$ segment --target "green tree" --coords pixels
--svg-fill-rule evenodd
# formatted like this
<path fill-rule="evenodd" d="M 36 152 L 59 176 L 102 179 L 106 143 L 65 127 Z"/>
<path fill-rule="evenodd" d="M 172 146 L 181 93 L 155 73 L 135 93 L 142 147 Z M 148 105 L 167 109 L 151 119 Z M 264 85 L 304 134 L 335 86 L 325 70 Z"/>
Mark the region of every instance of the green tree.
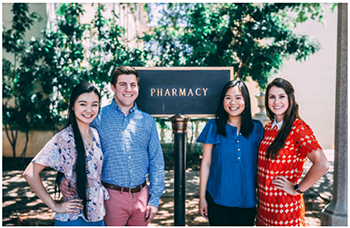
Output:
<path fill-rule="evenodd" d="M 170 3 L 165 4 L 163 3 L 159 3 L 154 5 L 148 4 L 147 10 L 152 20 L 152 14 L 161 14 L 162 16 L 157 22 L 158 26 L 150 28 L 149 32 L 145 33 L 142 38 L 144 42 L 146 42 L 148 49 L 147 53 L 148 53 L 151 64 L 155 66 L 181 66 L 185 65 L 185 61 L 184 54 L 186 46 L 182 41 L 182 37 L 184 33 L 184 24 L 186 24 L 187 15 L 189 14 L 191 4 L 185 3 L 178 3 L 180 4 Z M 160 11 L 156 13 L 152 10 L 152 6 L 161 7 Z"/>
<path fill-rule="evenodd" d="M 41 61 L 38 65 L 38 73 L 40 76 L 40 82 L 42 85 L 43 93 L 48 95 L 49 99 L 49 105 L 45 110 L 50 110 L 49 117 L 50 121 L 49 126 L 57 127 L 65 121 L 65 116 L 63 115 L 63 111 L 67 110 L 71 92 L 73 86 L 86 79 L 85 76 L 86 67 L 84 67 L 84 48 L 82 44 L 84 37 L 84 32 L 86 29 L 87 25 L 79 23 L 79 17 L 85 12 L 80 4 L 70 3 L 68 4 L 62 4 L 60 8 L 57 11 L 56 29 L 46 29 L 42 31 L 44 38 L 36 40 L 36 44 L 41 52 L 34 53 L 41 56 Z"/>
<path fill-rule="evenodd" d="M 3 124 L 5 128 L 5 133 L 11 145 L 14 161 L 16 158 L 16 147 L 19 131 L 26 132 L 26 139 L 25 146 L 20 156 L 24 156 L 27 148 L 28 138 L 28 133 L 30 126 L 30 122 L 36 120 L 38 116 L 34 114 L 34 112 L 38 104 L 37 99 L 41 97 L 35 91 L 35 85 L 32 83 L 38 81 L 38 75 L 34 73 L 35 71 L 35 67 L 32 63 L 38 60 L 38 56 L 32 54 L 35 48 L 31 46 L 32 41 L 26 41 L 25 36 L 25 32 L 30 29 L 34 22 L 42 19 L 37 13 L 29 12 L 29 8 L 28 4 L 17 3 L 13 5 L 12 12 L 14 14 L 12 26 L 10 29 L 3 28 L 3 47 L 5 51 L 11 54 L 10 56 L 13 57 L 12 61 L 2 58 L 3 67 L 2 71 L 3 107 Z"/>
<path fill-rule="evenodd" d="M 89 63 L 89 70 L 86 72 L 89 80 L 93 80 L 97 84 L 103 88 L 110 81 L 109 78 L 115 68 L 121 65 L 142 66 L 146 66 L 147 54 L 144 50 L 137 47 L 133 48 L 130 47 L 129 43 L 133 41 L 140 42 L 135 36 L 135 40 L 128 40 L 125 38 L 125 29 L 117 24 L 117 19 L 118 17 L 113 10 L 112 12 L 114 16 L 111 18 L 105 18 L 102 13 L 106 11 L 105 5 L 100 4 L 99 5 L 94 18 L 88 28 L 91 37 L 96 37 L 96 39 L 91 39 L 90 42 L 91 46 L 87 48 L 88 57 L 86 58 Z M 103 94 L 107 94 L 105 90 Z"/>
<path fill-rule="evenodd" d="M 14 63 L 3 58 L 3 118 L 6 134 L 11 144 L 14 158 L 16 157 L 16 146 L 18 131 L 26 132 L 26 146 L 28 144 L 28 132 L 33 129 L 50 129 L 59 130 L 60 126 L 65 122 L 71 91 L 75 85 L 83 81 L 94 82 L 101 90 L 109 81 L 109 77 L 115 68 L 122 65 L 145 66 L 146 53 L 138 48 L 129 48 L 129 41 L 125 39 L 125 29 L 116 24 L 117 15 L 109 19 L 103 17 L 104 6 L 99 4 L 94 20 L 89 24 L 83 24 L 78 20 L 84 13 L 82 5 L 74 3 L 62 4 L 56 13 L 57 17 L 54 29 L 46 29 L 42 31 L 44 38 L 33 38 L 29 41 L 24 40 L 25 33 L 35 21 L 41 19 L 38 14 L 29 12 L 29 4 L 14 3 L 12 11 L 15 15 L 12 22 L 12 28 L 8 30 L 3 29 L 3 47 L 5 51 L 14 54 Z M 26 149 L 25 145 L 21 158 L 25 155 Z M 91 46 L 83 46 L 84 42 Z"/>
<path fill-rule="evenodd" d="M 155 65 L 164 66 L 233 66 L 235 77 L 245 80 L 249 77 L 256 81 L 261 89 L 265 88 L 268 78 L 279 71 L 283 65 L 283 61 L 291 57 L 299 61 L 304 61 L 321 48 L 318 41 L 307 36 L 293 33 L 292 27 L 307 20 L 308 18 L 322 20 L 322 9 L 319 3 L 276 3 L 272 4 L 232 3 L 206 3 L 182 4 L 165 4 L 162 12 L 164 16 L 159 27 L 155 28 L 153 32 L 144 36 L 147 42 L 156 44 L 157 49 L 150 52 L 160 57 Z M 181 28 L 178 23 L 185 21 L 185 25 Z M 287 12 L 297 13 L 293 18 Z M 177 13 L 182 10 L 186 15 Z"/>

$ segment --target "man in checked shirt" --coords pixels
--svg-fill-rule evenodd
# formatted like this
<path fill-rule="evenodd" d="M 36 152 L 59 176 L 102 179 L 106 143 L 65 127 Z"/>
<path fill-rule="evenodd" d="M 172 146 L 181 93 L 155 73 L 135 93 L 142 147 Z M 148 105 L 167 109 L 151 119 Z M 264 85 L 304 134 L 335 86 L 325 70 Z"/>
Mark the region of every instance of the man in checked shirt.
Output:
<path fill-rule="evenodd" d="M 138 109 L 135 101 L 138 96 L 139 86 L 139 79 L 137 71 L 133 68 L 129 66 L 120 66 L 113 73 L 111 77 L 111 88 L 115 95 L 110 105 L 105 106 L 101 109 L 99 114 L 91 124 L 99 132 L 104 159 L 102 171 L 102 183 L 108 191 L 110 198 L 104 202 L 106 210 L 104 221 L 107 226 L 145 226 L 153 220 L 158 210 L 159 201 L 164 189 L 164 159 L 154 119 L 148 114 Z M 71 191 L 66 181 L 62 180 L 61 189 L 65 198 L 71 196 Z M 146 176 L 148 172 L 150 183 L 150 187 L 146 183 Z"/>

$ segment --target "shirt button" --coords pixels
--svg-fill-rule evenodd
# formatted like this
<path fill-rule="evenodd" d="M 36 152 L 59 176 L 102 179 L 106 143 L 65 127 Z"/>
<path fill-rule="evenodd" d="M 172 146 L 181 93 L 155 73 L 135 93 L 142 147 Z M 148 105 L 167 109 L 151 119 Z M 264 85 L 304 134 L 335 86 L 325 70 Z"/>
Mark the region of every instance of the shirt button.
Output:
<path fill-rule="evenodd" d="M 237 143 L 239 143 L 239 140 L 237 140 Z"/>
<path fill-rule="evenodd" d="M 240 157 L 237 158 L 240 159 Z"/>
<path fill-rule="evenodd" d="M 239 151 L 240 151 L 239 147 L 238 150 Z"/>
<path fill-rule="evenodd" d="M 132 157 L 129 156 L 128 158 L 130 159 Z"/>

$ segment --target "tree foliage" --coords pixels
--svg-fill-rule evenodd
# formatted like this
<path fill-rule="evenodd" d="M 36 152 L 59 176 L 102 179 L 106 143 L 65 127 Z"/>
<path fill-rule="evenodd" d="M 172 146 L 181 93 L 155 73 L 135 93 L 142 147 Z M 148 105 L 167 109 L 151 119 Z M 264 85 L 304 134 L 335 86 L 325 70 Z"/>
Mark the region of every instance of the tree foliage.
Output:
<path fill-rule="evenodd" d="M 6 52 L 12 53 L 14 57 L 13 61 L 3 58 L 3 118 L 6 134 L 12 146 L 14 159 L 16 155 L 16 146 L 18 131 L 26 132 L 26 144 L 21 156 L 25 156 L 28 139 L 28 131 L 34 129 L 57 129 L 65 122 L 71 91 L 75 85 L 83 81 L 91 81 L 103 90 L 113 70 L 120 65 L 145 66 L 144 52 L 137 48 L 129 48 L 128 41 L 124 37 L 125 29 L 116 25 L 117 15 L 110 19 L 103 17 L 102 13 L 105 9 L 103 5 L 99 5 L 94 20 L 89 24 L 82 24 L 79 19 L 84 13 L 82 5 L 74 3 L 62 4 L 56 13 L 57 17 L 55 29 L 46 29 L 42 31 L 44 38 L 38 38 L 32 37 L 30 41 L 25 40 L 25 33 L 35 21 L 42 20 L 38 14 L 29 12 L 29 5 L 22 3 L 14 3 L 12 11 L 14 15 L 11 29 L 3 29 L 3 47 Z M 86 43 L 91 45 L 83 45 Z"/>
<path fill-rule="evenodd" d="M 6 52 L 11 53 L 12 61 L 3 58 L 3 67 L 2 72 L 3 78 L 2 82 L 3 96 L 3 124 L 5 127 L 5 133 L 12 147 L 13 157 L 16 158 L 16 152 L 15 148 L 17 143 L 18 131 L 26 132 L 26 145 L 28 141 L 28 133 L 31 122 L 35 123 L 37 117 L 34 113 L 37 106 L 42 106 L 37 101 L 37 93 L 35 93 L 33 82 L 38 81 L 38 75 L 34 73 L 36 67 L 32 63 L 38 60 L 38 55 L 31 55 L 34 49 L 31 45 L 31 42 L 25 42 L 25 31 L 30 28 L 35 21 L 40 21 L 42 18 L 37 14 L 29 11 L 29 6 L 26 4 L 19 3 L 14 5 L 11 11 L 14 14 L 11 28 L 7 30 L 3 29 L 3 47 Z M 25 147 L 20 155 L 24 155 L 26 150 L 26 146 Z"/>
<path fill-rule="evenodd" d="M 120 65 L 142 66 L 146 66 L 146 53 L 136 46 L 135 48 L 131 48 L 129 44 L 131 41 L 124 39 L 125 29 L 117 24 L 118 16 L 113 12 L 114 16 L 111 18 L 105 18 L 102 13 L 106 11 L 105 5 L 99 5 L 93 20 L 88 28 L 91 37 L 89 41 L 91 44 L 87 51 L 88 55 L 87 58 L 89 69 L 87 72 L 87 80 L 91 80 L 101 86 L 105 86 L 109 81 L 109 77 L 112 73 L 114 69 Z M 139 41 L 135 37 L 136 43 Z M 96 39 L 92 39 L 92 37 L 96 37 Z"/>
<path fill-rule="evenodd" d="M 144 36 L 144 40 L 157 47 L 150 51 L 153 56 L 158 56 L 156 66 L 234 66 L 235 77 L 245 80 L 249 77 L 256 81 L 261 89 L 264 89 L 270 76 L 278 72 L 283 65 L 283 61 L 291 57 L 299 61 L 304 61 L 321 48 L 318 41 L 307 36 L 293 33 L 292 27 L 307 20 L 309 15 L 311 19 L 322 19 L 322 9 L 319 3 L 278 3 L 270 4 L 234 3 L 230 4 L 226 3 L 173 3 L 165 4 L 162 12 L 164 16 L 159 25 L 154 31 Z M 295 17 L 290 16 L 287 12 L 298 13 Z M 181 22 L 186 24 L 183 26 L 177 26 Z M 186 13 L 180 15 L 180 11 Z"/>
<path fill-rule="evenodd" d="M 114 69 L 120 65 L 144 66 L 148 65 L 155 66 L 233 66 L 236 77 L 245 80 L 250 77 L 263 89 L 267 83 L 268 77 L 281 69 L 284 60 L 291 57 L 303 62 L 320 48 L 318 42 L 310 37 L 296 34 L 292 30 L 296 25 L 310 19 L 322 22 L 323 11 L 319 3 L 278 3 L 271 4 L 229 3 L 162 3 L 157 5 L 162 6 L 161 17 L 156 27 L 142 36 L 129 41 L 125 37 L 125 29 L 117 24 L 118 17 L 114 11 L 111 18 L 103 17 L 107 7 L 99 3 L 92 22 L 85 24 L 79 22 L 85 12 L 81 4 L 73 3 L 62 3 L 56 13 L 57 19 L 52 29 L 46 29 L 42 31 L 43 38 L 34 37 L 29 40 L 25 38 L 26 31 L 30 29 L 34 22 L 42 20 L 39 14 L 29 11 L 29 4 L 21 3 L 13 3 L 13 18 L 11 28 L 3 30 L 3 50 L 11 54 L 11 59 L 3 59 L 2 78 L 3 100 L 3 123 L 15 157 L 16 146 L 18 131 L 26 132 L 26 146 L 28 141 L 28 132 L 32 129 L 57 129 L 65 122 L 71 90 L 80 81 L 92 81 L 106 94 L 105 88 Z M 129 3 L 129 7 L 134 15 L 138 5 Z M 26 150 L 25 146 L 21 156 L 25 155 Z"/>

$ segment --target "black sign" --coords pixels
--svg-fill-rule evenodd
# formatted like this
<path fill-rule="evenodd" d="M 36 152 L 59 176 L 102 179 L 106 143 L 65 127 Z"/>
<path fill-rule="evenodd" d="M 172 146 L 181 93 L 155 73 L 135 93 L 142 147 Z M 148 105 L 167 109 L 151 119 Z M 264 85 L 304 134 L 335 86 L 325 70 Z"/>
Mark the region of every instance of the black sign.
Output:
<path fill-rule="evenodd" d="M 176 67 L 166 68 L 162 67 L 156 68 L 150 68 L 136 67 L 140 78 L 140 82 L 139 95 L 136 101 L 139 109 L 155 116 L 179 114 L 194 115 L 211 115 L 215 113 L 219 100 L 221 90 L 226 83 L 233 78 L 233 67 Z"/>

